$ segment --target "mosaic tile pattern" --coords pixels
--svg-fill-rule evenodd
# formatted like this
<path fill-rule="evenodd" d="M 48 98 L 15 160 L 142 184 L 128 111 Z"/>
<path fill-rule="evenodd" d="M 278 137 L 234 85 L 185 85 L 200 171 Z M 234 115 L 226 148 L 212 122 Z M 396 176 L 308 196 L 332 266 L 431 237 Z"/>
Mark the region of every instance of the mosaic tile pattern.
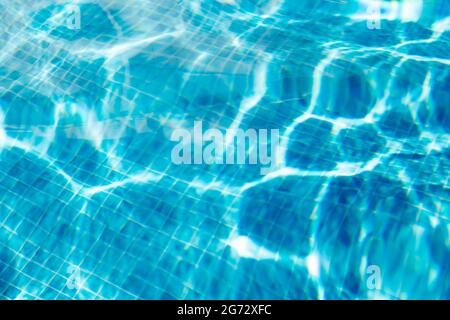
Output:
<path fill-rule="evenodd" d="M 450 2 L 446 0 L 427 1 L 311 0 L 86 0 L 80 1 L 0 0 L 0 299 L 385 299 L 450 298 L 450 230 L 449 189 L 450 145 Z M 207 128 L 279 129 L 281 134 L 281 167 L 263 176 L 258 165 L 174 165 L 170 158 L 174 143 L 169 138 L 175 128 L 190 127 L 198 120 Z M 376 3 L 377 15 L 371 11 Z"/>

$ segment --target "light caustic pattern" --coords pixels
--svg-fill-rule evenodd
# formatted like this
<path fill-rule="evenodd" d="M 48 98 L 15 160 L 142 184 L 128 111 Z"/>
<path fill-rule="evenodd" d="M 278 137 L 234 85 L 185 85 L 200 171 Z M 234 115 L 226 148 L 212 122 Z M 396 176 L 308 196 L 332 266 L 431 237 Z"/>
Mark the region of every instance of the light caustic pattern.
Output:
<path fill-rule="evenodd" d="M 0 297 L 6 299 L 272 298 L 281 299 L 450 298 L 449 146 L 450 116 L 450 1 L 380 1 L 377 18 L 370 1 L 222 0 L 45 1 L 1 0 L 0 13 Z M 175 128 L 190 128 L 201 119 L 204 129 L 280 129 L 282 165 L 263 176 L 258 165 L 174 165 L 169 158 L 174 143 L 168 139 Z M 376 269 L 377 282 L 368 279 Z"/>

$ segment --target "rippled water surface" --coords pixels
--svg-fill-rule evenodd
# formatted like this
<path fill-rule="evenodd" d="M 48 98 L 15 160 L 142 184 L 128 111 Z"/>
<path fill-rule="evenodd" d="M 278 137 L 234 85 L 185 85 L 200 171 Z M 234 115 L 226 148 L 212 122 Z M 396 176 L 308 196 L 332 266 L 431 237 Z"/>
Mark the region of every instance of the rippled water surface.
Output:
<path fill-rule="evenodd" d="M 373 1 L 289 0 L 118 0 L 52 1 L 0 0 L 0 299 L 230 299 L 270 298 L 275 299 L 384 299 L 450 298 L 450 211 L 449 207 L 450 127 L 450 2 L 446 0 Z M 171 160 L 171 134 L 175 128 L 190 128 L 199 120 L 205 128 L 280 129 L 281 143 L 277 150 L 281 163 L 274 171 L 261 176 L 260 165 L 175 165 Z"/>

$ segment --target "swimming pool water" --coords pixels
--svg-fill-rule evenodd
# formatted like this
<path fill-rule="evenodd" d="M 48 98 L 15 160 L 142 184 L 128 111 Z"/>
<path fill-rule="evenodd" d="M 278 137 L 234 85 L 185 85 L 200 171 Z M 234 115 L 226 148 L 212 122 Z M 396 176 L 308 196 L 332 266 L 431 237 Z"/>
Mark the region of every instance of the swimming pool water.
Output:
<path fill-rule="evenodd" d="M 425 1 L 313 0 L 108 0 L 56 1 L 0 0 L 0 299 L 450 299 L 450 190 L 450 2 L 446 0 Z M 190 128 L 199 120 L 205 128 L 279 129 L 281 136 L 279 167 L 267 174 L 261 174 L 261 164 L 210 164 L 174 165 L 170 155 L 175 143 L 169 139 L 175 128 Z"/>

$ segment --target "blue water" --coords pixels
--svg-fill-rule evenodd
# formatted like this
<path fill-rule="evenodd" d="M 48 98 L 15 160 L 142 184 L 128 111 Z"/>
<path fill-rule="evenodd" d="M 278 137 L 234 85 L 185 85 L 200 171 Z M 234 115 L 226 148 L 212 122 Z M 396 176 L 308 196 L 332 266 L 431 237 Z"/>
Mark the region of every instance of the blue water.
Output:
<path fill-rule="evenodd" d="M 450 299 L 450 4 L 449 0 L 381 1 L 375 15 L 367 13 L 375 1 L 287 0 L 162 0 L 126 1 L 112 0 L 62 1 L 0 0 L 0 299 Z M 171 159 L 173 129 L 193 127 L 194 121 L 202 121 L 205 128 L 280 129 L 280 166 L 263 176 L 258 165 L 174 165 Z"/>

